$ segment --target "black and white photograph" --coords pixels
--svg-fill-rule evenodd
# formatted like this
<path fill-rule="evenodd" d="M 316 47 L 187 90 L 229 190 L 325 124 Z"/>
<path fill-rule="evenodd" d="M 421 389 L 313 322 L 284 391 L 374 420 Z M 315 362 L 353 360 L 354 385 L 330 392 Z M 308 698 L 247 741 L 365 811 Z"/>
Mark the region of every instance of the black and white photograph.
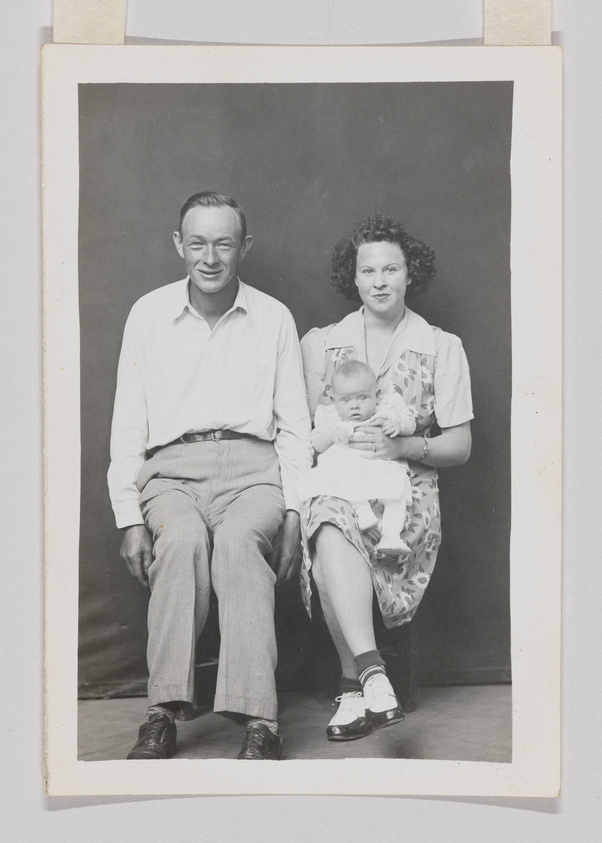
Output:
<path fill-rule="evenodd" d="M 553 389 L 559 342 L 559 57 L 520 50 L 512 56 L 459 48 L 433 64 L 426 52 L 398 49 L 213 49 L 181 51 L 136 48 L 124 62 L 104 47 L 102 60 L 85 63 L 82 50 L 46 51 L 44 117 L 47 502 L 47 774 L 51 792 L 136 793 L 501 793 L 524 786 L 526 795 L 557 786 L 559 567 L 557 456 L 560 406 Z"/>

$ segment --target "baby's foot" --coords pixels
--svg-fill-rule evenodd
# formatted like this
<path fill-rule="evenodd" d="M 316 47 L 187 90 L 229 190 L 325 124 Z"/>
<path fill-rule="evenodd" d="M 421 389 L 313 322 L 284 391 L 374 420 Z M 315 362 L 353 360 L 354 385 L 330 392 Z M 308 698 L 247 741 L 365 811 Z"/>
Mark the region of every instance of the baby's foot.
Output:
<path fill-rule="evenodd" d="M 384 534 L 376 546 L 376 550 L 384 555 L 397 556 L 406 556 L 410 554 L 411 549 L 403 539 L 399 535 L 393 534 Z"/>

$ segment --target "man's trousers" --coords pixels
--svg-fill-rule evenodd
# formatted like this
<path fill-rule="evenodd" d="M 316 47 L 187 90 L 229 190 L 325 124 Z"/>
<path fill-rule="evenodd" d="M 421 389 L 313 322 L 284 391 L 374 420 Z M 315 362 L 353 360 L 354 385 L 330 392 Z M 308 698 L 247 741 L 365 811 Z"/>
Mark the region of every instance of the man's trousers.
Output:
<path fill-rule="evenodd" d="M 273 540 L 283 522 L 285 509 L 281 488 L 279 463 L 272 443 L 247 438 L 171 445 L 160 450 L 144 463 L 138 478 L 142 513 L 154 543 L 154 558 L 148 570 L 151 593 L 148 615 L 149 704 L 177 701 L 194 702 L 194 664 L 196 643 L 208 616 L 211 583 L 218 598 L 221 641 L 214 710 L 272 719 L 278 718 L 274 673 L 277 660 L 274 620 L 274 587 L 276 576 L 264 558 L 271 552 Z"/>

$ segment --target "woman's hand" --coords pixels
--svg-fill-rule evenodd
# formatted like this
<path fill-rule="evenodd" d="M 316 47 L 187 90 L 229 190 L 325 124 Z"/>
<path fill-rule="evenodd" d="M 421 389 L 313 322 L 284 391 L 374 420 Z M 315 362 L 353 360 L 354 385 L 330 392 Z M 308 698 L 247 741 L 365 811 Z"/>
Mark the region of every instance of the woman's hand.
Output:
<path fill-rule="evenodd" d="M 350 447 L 361 450 L 366 457 L 393 460 L 405 459 L 420 462 L 424 465 L 438 468 L 455 466 L 464 464 L 470 456 L 472 439 L 469 421 L 453 427 L 442 429 L 440 435 L 428 439 L 429 447 L 429 454 L 424 456 L 424 438 L 420 436 L 401 436 L 394 438 L 387 437 L 377 422 L 354 433 L 350 441 Z"/>
<path fill-rule="evenodd" d="M 404 447 L 405 442 L 404 437 L 391 438 L 386 435 L 381 424 L 375 422 L 369 426 L 364 427 L 354 433 L 349 442 L 350 447 L 362 451 L 365 458 L 378 458 L 388 460 L 394 460 L 407 458 Z"/>

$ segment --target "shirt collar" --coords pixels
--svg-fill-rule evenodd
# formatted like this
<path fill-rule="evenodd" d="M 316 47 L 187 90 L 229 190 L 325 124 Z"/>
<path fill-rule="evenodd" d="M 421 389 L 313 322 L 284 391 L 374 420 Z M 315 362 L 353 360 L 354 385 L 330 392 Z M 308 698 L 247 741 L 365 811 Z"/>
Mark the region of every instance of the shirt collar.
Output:
<path fill-rule="evenodd" d="M 196 312 L 192 306 L 190 301 L 189 290 L 189 277 L 174 283 L 174 292 L 173 307 L 171 314 L 174 322 L 180 318 L 187 310 Z M 248 293 L 245 284 L 238 278 L 239 285 L 237 295 L 232 307 L 228 312 L 238 309 L 248 312 L 249 308 Z"/>
<path fill-rule="evenodd" d="M 403 346 L 402 350 L 409 350 L 421 354 L 435 356 L 435 343 L 432 329 L 425 319 L 417 314 L 406 306 L 404 315 L 395 332 L 393 343 L 399 348 Z M 365 348 L 365 339 L 363 307 L 347 316 L 332 328 L 326 342 L 326 349 L 353 347 L 359 350 Z"/>

